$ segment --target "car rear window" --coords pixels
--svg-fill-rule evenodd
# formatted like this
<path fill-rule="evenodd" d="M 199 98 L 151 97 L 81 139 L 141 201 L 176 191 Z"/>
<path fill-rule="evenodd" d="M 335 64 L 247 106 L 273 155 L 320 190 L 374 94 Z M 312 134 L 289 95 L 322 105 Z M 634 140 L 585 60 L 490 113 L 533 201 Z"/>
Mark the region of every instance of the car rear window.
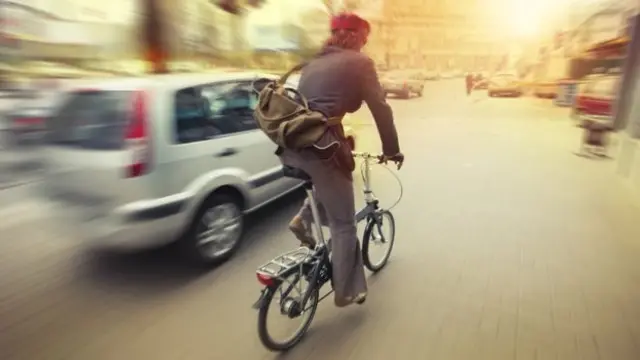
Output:
<path fill-rule="evenodd" d="M 129 91 L 83 91 L 73 93 L 54 115 L 47 122 L 47 135 L 48 143 L 61 146 L 97 150 L 116 150 L 122 148 L 124 144 L 124 135 L 131 106 Z"/>

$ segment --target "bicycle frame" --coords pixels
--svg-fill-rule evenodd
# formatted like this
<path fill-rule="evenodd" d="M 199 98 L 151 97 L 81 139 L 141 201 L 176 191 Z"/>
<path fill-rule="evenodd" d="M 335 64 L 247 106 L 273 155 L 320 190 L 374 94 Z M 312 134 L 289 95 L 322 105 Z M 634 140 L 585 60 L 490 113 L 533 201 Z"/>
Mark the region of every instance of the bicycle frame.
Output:
<path fill-rule="evenodd" d="M 371 185 L 371 161 L 375 158 L 365 153 L 354 153 L 354 156 L 363 158 L 364 160 L 363 192 L 365 197 L 365 207 L 358 211 L 355 216 L 356 220 L 356 224 L 368 217 L 376 211 L 379 207 L 379 203 L 378 199 L 374 196 Z"/>
<path fill-rule="evenodd" d="M 308 256 L 304 262 L 285 268 L 277 276 L 281 282 L 284 278 L 291 275 L 294 270 L 298 272 L 297 279 L 303 276 L 304 267 L 311 266 L 311 270 L 307 280 L 312 286 L 307 287 L 300 303 L 304 307 L 315 289 L 321 287 L 325 282 L 318 282 L 323 266 L 330 264 L 329 251 L 322 229 L 321 218 L 316 200 L 313 191 L 313 187 L 312 183 L 306 183 L 303 185 L 310 203 L 312 214 L 314 220 L 313 225 L 314 238 L 316 239 L 316 247 L 312 250 L 308 249 Z M 357 223 L 367 219 L 368 223 L 365 231 L 371 231 L 372 223 L 377 223 L 375 216 L 379 209 L 379 200 L 374 196 L 371 185 L 371 161 L 377 159 L 376 156 L 365 153 L 358 153 L 354 152 L 353 156 L 364 160 L 363 192 L 365 199 L 365 206 L 354 215 Z M 264 297 L 266 299 L 266 291 L 273 291 L 267 286 L 263 292 L 258 301 L 254 304 L 253 308 L 261 308 Z M 283 264 L 277 258 L 260 268 L 263 269 L 273 263 L 282 267 Z M 294 252 L 290 252 L 280 256 L 287 259 L 287 255 Z M 320 299 L 321 300 L 333 292 L 332 290 Z M 266 275 L 272 276 L 275 274 L 265 274 Z M 332 271 L 330 265 L 328 271 Z M 287 292 L 291 291 L 290 287 Z M 261 273 L 260 269 L 257 273 Z"/>

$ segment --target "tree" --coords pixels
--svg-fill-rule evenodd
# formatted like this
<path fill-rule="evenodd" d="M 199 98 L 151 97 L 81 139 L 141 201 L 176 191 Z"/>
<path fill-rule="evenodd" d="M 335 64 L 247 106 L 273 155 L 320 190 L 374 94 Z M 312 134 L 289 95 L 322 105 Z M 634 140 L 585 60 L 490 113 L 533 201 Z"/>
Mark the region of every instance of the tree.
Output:
<path fill-rule="evenodd" d="M 297 49 L 295 52 L 300 57 L 305 60 L 312 57 L 316 55 L 320 49 L 321 45 L 314 42 L 308 31 L 303 27 L 299 25 L 295 24 L 286 24 L 283 33 L 285 40 L 289 41 L 295 44 Z"/>
<path fill-rule="evenodd" d="M 316 55 L 320 50 L 322 44 L 315 44 L 312 39 L 307 32 L 303 30 L 300 34 L 298 40 L 298 50 L 297 52 L 300 57 L 305 60 L 310 58 Z"/>
<path fill-rule="evenodd" d="M 170 37 L 172 32 L 168 21 L 170 9 L 167 5 L 168 2 L 176 2 L 179 0 L 140 0 L 142 5 L 141 8 L 142 11 L 141 24 L 142 31 L 140 31 L 144 58 L 152 64 L 151 72 L 158 74 L 169 72 L 168 63 L 171 57 L 170 48 Z M 227 12 L 234 15 L 241 16 L 251 9 L 261 6 L 266 0 L 209 0 L 215 5 Z"/>

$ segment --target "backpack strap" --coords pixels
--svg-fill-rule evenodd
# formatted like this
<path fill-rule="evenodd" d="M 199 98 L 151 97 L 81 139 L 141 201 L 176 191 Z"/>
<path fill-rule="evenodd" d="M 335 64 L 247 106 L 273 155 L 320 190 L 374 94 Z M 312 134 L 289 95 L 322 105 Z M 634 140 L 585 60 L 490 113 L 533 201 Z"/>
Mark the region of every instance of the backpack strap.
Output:
<path fill-rule="evenodd" d="M 336 126 L 341 124 L 344 117 L 344 114 L 343 116 L 339 116 L 331 117 L 327 119 L 327 122 L 329 126 Z"/>
<path fill-rule="evenodd" d="M 300 70 L 305 66 L 307 65 L 307 62 L 303 62 L 298 64 L 281 76 L 277 83 L 280 85 L 284 85 L 289 77 L 294 73 Z"/>

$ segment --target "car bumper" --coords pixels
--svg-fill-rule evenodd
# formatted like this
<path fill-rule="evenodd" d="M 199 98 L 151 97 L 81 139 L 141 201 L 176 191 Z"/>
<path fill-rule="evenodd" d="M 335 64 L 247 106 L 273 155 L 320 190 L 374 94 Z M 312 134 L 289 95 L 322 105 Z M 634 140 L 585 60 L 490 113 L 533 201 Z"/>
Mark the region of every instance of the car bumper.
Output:
<path fill-rule="evenodd" d="M 408 88 L 390 87 L 388 88 L 384 88 L 385 93 L 390 94 L 398 95 L 402 94 L 406 94 L 410 92 L 410 89 Z"/>
<path fill-rule="evenodd" d="M 518 88 L 497 88 L 499 89 L 493 88 L 489 88 L 488 91 L 493 94 L 500 95 L 518 95 L 522 94 L 522 90 Z"/>
<path fill-rule="evenodd" d="M 608 115 L 598 115 L 585 113 L 581 113 L 576 116 L 580 121 L 590 121 L 604 123 L 613 121 L 612 120 L 612 116 Z"/>
<path fill-rule="evenodd" d="M 61 211 L 56 211 L 56 215 L 60 221 L 68 225 L 69 229 L 89 247 L 94 248 L 114 251 L 131 252 L 161 247 L 177 240 L 188 223 L 188 216 L 186 210 L 187 199 L 176 199 L 164 199 L 145 201 L 130 204 L 101 215 L 92 215 L 87 209 L 71 206 L 66 203 L 56 207 Z"/>

